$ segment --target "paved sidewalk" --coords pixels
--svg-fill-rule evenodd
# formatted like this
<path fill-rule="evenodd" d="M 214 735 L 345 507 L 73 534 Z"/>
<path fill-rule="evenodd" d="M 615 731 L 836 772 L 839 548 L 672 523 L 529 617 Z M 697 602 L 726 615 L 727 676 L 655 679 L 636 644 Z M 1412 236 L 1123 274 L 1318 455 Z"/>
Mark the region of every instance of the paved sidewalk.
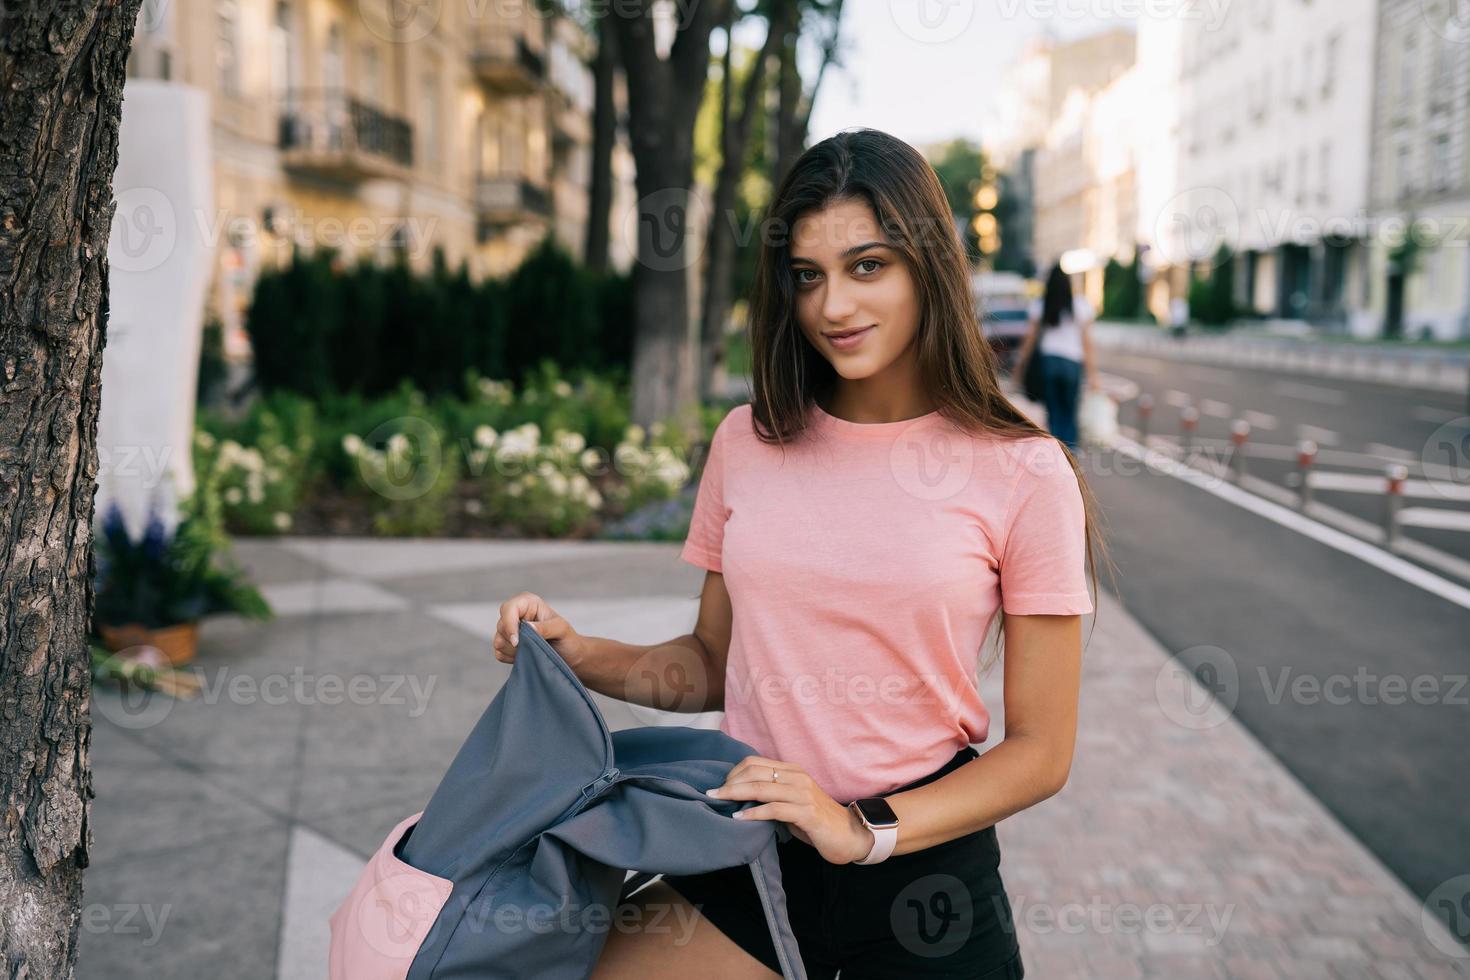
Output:
<path fill-rule="evenodd" d="M 269 625 L 219 618 L 205 625 L 198 667 L 207 689 L 198 700 L 130 707 L 110 689 L 94 697 L 94 863 L 87 873 L 79 978 L 316 978 L 324 975 L 328 915 L 342 899 L 365 858 L 397 820 L 422 807 L 463 738 L 510 671 L 489 654 L 489 636 L 500 600 L 524 588 L 541 593 L 585 632 L 650 643 L 686 632 L 694 621 L 702 572 L 679 561 L 671 544 L 469 541 L 299 539 L 239 542 L 236 554 L 264 586 L 280 617 Z M 1102 595 L 1086 651 L 1080 741 L 1070 783 L 1057 797 L 1000 824 L 1003 863 L 1030 978 L 1433 978 L 1470 977 L 1466 951 L 1231 718 L 1213 712 L 1210 701 L 1110 595 Z M 718 716 L 667 716 L 599 698 L 613 728 L 664 722 L 714 725 Z M 1001 728 L 1000 665 L 981 682 Z"/>

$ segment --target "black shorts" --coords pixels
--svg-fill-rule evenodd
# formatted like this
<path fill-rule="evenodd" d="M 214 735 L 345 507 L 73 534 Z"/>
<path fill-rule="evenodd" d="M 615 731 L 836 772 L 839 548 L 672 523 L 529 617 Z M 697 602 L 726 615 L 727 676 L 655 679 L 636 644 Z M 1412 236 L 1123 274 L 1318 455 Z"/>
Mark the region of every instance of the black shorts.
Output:
<path fill-rule="evenodd" d="M 815 848 L 795 837 L 777 846 L 789 917 L 808 977 L 812 980 L 835 977 L 840 968 L 842 980 L 890 980 L 901 977 L 944 977 L 968 980 L 1021 980 L 1024 975 L 1010 907 L 999 872 L 1000 853 L 994 826 L 918 851 L 895 855 L 874 866 L 826 862 Z M 732 940 L 779 974 L 781 969 L 749 868 L 741 866 L 692 876 L 663 876 L 666 881 Z M 979 755 L 967 745 L 940 769 L 891 792 L 896 793 L 932 782 Z"/>

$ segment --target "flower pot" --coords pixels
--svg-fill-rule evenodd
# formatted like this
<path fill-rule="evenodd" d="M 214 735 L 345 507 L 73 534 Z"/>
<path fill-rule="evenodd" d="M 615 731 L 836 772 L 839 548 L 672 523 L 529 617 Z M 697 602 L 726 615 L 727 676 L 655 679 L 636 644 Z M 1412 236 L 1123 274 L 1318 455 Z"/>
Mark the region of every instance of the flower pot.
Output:
<path fill-rule="evenodd" d="M 115 653 L 134 646 L 151 646 L 160 650 L 171 665 L 177 667 L 192 662 L 197 652 L 198 622 L 189 622 L 155 629 L 149 629 L 138 624 L 110 625 L 100 625 L 98 629 L 102 640 L 108 650 Z"/>

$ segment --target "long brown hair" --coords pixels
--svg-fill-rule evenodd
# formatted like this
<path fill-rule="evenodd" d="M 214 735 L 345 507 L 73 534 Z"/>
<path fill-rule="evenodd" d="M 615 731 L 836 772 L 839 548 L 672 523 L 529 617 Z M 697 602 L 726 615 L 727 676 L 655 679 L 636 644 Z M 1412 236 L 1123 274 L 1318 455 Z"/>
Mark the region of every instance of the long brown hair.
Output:
<path fill-rule="evenodd" d="M 873 128 L 850 129 L 817 143 L 799 157 L 777 189 L 761 224 L 762 236 L 751 299 L 749 329 L 752 358 L 752 410 L 754 434 L 767 443 L 785 443 L 804 430 L 812 402 L 830 393 L 837 382 L 836 370 L 805 337 L 796 319 L 796 283 L 789 264 L 791 234 L 800 218 L 846 200 L 866 201 L 891 245 L 905 257 L 922 308 L 915 342 L 921 381 L 937 402 L 942 417 L 968 431 L 1013 439 L 1053 436 L 1021 413 L 1005 395 L 998 380 L 995 358 L 982 332 L 970 282 L 970 270 L 939 176 L 919 152 L 899 139 Z M 1079 482 L 1086 512 L 1086 557 L 1094 595 L 1097 591 L 1097 558 L 1104 558 L 1116 582 L 1100 529 L 1097 503 L 1073 455 L 1058 441 Z M 997 637 L 1004 614 L 997 612 Z"/>

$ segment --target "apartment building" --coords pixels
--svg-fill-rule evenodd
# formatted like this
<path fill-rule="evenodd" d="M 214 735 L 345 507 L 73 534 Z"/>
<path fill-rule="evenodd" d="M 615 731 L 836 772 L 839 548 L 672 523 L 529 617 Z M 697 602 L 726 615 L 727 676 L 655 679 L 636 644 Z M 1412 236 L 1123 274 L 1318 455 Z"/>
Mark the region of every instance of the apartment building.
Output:
<path fill-rule="evenodd" d="M 1045 275 L 1053 263 L 1063 259 L 1066 270 L 1081 276 L 1081 288 L 1095 304 L 1101 304 L 1103 267 L 1111 255 L 1132 255 L 1136 217 L 1134 165 L 1131 138 L 1137 38 L 1132 31 L 1117 29 L 1069 43 L 1046 45 L 1045 95 L 1042 99 L 1036 77 L 1043 73 L 1022 61 L 1021 69 L 1031 91 L 1022 97 L 1022 104 L 1029 107 L 1020 120 L 1023 138 L 1038 140 L 1034 157 L 1033 252 L 1039 275 Z"/>
<path fill-rule="evenodd" d="M 593 92 L 589 63 L 595 43 L 572 17 L 542 13 L 536 3 L 401 5 L 388 0 L 206 0 L 185 4 L 144 0 L 128 67 L 129 77 L 160 79 L 203 89 L 209 96 L 216 212 L 205 224 L 221 229 L 211 306 L 236 332 L 258 270 L 289 258 L 291 242 L 335 247 L 348 259 L 405 253 L 415 268 L 426 268 L 438 246 L 453 268 L 466 261 L 472 277 L 505 274 L 549 233 L 576 256 L 582 251 L 587 219 Z M 614 156 L 614 214 L 633 206 L 632 161 L 626 144 L 619 144 Z M 611 259 L 619 269 L 630 265 L 636 245 L 613 217 Z"/>
<path fill-rule="evenodd" d="M 1368 263 L 1368 301 L 1357 332 L 1449 340 L 1470 337 L 1470 161 L 1466 148 L 1470 116 L 1470 22 L 1464 19 L 1463 8 L 1446 0 L 1385 0 L 1380 6 L 1369 197 L 1374 229 Z"/>
<path fill-rule="evenodd" d="M 1236 252 L 1234 288 L 1237 302 L 1269 317 L 1307 321 L 1341 332 L 1353 331 L 1367 300 L 1369 241 L 1367 196 L 1374 85 L 1373 63 L 1377 20 L 1376 0 L 1242 0 L 1229 6 L 1217 24 L 1201 18 L 1182 20 L 1179 25 L 1176 192 L 1159 218 L 1181 226 L 1181 234 L 1195 242 L 1226 241 Z M 1192 256 L 1208 266 L 1209 256 Z"/>

